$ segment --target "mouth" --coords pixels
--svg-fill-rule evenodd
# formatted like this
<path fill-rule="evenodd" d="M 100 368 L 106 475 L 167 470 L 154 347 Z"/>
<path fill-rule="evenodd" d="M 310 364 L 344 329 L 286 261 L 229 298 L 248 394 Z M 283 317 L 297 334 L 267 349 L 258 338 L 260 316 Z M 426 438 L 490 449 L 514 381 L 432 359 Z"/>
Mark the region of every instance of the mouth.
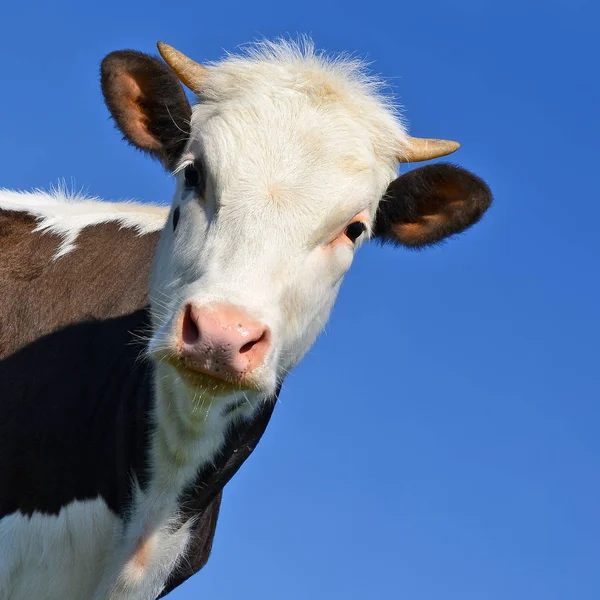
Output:
<path fill-rule="evenodd" d="M 235 379 L 224 373 L 217 377 L 213 374 L 201 370 L 197 368 L 191 368 L 180 358 L 172 355 L 167 357 L 160 357 L 159 362 L 166 363 L 172 367 L 183 382 L 188 387 L 195 393 L 202 392 L 214 397 L 221 397 L 230 395 L 241 392 L 250 391 L 258 392 L 262 391 L 255 381 L 249 378 L 239 379 Z"/>

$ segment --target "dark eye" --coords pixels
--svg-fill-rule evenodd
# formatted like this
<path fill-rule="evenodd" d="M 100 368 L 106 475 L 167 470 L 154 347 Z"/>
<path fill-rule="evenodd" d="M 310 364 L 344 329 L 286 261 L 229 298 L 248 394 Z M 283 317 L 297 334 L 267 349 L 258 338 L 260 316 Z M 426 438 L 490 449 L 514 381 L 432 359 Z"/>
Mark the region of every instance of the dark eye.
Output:
<path fill-rule="evenodd" d="M 345 235 L 354 243 L 362 234 L 366 228 L 365 224 L 361 221 L 356 221 L 347 226 L 345 231 Z"/>
<path fill-rule="evenodd" d="M 202 170 L 195 164 L 191 164 L 186 166 L 184 172 L 184 179 L 186 188 L 191 189 L 197 189 L 199 194 L 203 196 L 204 190 L 204 178 Z"/>
<path fill-rule="evenodd" d="M 172 221 L 173 229 L 174 231 L 176 228 L 179 220 L 180 214 L 180 208 L 176 207 L 173 213 Z"/>

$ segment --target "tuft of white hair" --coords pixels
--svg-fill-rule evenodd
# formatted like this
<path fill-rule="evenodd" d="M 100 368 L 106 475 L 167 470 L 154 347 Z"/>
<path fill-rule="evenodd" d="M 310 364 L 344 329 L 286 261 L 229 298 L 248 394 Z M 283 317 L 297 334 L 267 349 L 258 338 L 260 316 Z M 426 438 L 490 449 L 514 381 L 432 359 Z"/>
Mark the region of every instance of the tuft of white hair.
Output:
<path fill-rule="evenodd" d="M 67 254 L 76 248 L 76 240 L 82 230 L 86 227 L 109 222 L 116 222 L 122 227 L 134 229 L 139 236 L 163 229 L 170 207 L 129 201 L 107 202 L 95 197 L 87 197 L 80 193 L 68 189 L 63 182 L 47 191 L 37 189 L 29 192 L 0 189 L 0 210 L 24 212 L 35 217 L 38 223 L 33 231 L 58 235 L 63 239 L 54 256 L 55 260 Z"/>
<path fill-rule="evenodd" d="M 252 94 L 287 94 L 295 93 L 311 96 L 314 100 L 325 104 L 333 98 L 351 111 L 352 118 L 366 126 L 377 141 L 378 151 L 395 156 L 407 143 L 407 133 L 401 107 L 396 101 L 388 83 L 380 76 L 370 71 L 371 63 L 347 53 L 331 54 L 316 49 L 312 40 L 305 36 L 296 40 L 281 38 L 262 40 L 242 46 L 237 53 L 227 52 L 222 60 L 207 63 L 209 74 L 199 98 L 201 102 L 207 103 L 234 100 Z M 325 89 L 331 94 L 321 94 Z"/>

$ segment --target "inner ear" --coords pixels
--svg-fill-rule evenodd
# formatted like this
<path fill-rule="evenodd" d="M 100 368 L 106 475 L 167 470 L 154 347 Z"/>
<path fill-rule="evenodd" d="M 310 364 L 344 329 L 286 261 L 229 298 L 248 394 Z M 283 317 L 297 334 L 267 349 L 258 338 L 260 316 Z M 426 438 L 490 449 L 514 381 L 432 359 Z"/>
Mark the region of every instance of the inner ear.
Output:
<path fill-rule="evenodd" d="M 399 177 L 391 183 L 378 209 L 375 225 L 374 234 L 381 240 L 416 248 L 434 244 L 452 235 L 462 232 L 477 222 L 491 204 L 492 196 L 489 187 L 477 176 L 459 167 L 445 163 L 439 163 L 412 170 Z"/>
<path fill-rule="evenodd" d="M 105 101 L 116 124 L 128 142 L 161 161 L 167 170 L 173 170 L 184 149 L 190 133 L 191 108 L 181 85 L 173 71 L 157 58 L 132 50 L 115 51 L 105 57 L 101 65 L 101 84 Z"/>

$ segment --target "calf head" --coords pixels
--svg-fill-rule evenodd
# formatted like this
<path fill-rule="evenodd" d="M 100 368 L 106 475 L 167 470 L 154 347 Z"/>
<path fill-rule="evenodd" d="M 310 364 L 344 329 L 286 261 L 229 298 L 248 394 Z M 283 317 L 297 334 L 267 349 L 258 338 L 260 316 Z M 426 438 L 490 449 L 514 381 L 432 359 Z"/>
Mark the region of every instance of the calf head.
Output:
<path fill-rule="evenodd" d="M 449 164 L 432 164 L 397 177 L 397 163 L 433 158 L 453 152 L 458 143 L 410 138 L 388 101 L 380 94 L 378 82 L 366 74 L 358 62 L 326 59 L 310 49 L 282 42 L 262 45 L 241 57 L 232 56 L 216 64 L 201 66 L 165 44 L 158 44 L 164 61 L 135 51 L 118 51 L 107 56 L 102 63 L 102 88 L 108 107 L 128 142 L 154 156 L 177 178 L 170 215 L 157 248 L 150 290 L 153 333 L 149 349 L 158 366 L 159 377 L 173 394 L 195 397 L 256 399 L 270 396 L 283 376 L 300 360 L 324 326 L 343 279 L 359 246 L 370 239 L 420 249 L 460 232 L 477 222 L 492 201 L 489 189 L 479 177 Z M 190 107 L 180 81 L 197 95 L 197 103 Z"/>

